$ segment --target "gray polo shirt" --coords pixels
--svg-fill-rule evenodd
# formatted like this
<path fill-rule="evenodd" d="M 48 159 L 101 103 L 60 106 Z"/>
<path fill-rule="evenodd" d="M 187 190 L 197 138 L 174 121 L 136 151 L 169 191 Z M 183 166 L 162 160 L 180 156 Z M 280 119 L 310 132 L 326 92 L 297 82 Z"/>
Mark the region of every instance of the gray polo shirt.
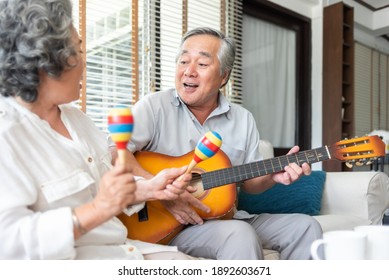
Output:
<path fill-rule="evenodd" d="M 259 152 L 259 134 L 253 117 L 251 113 L 240 105 L 229 103 L 227 99 L 221 94 L 219 94 L 219 105 L 210 115 L 202 126 L 197 120 L 184 103 L 180 99 L 175 89 L 167 90 L 147 95 L 136 103 L 132 109 L 134 120 L 134 130 L 128 148 L 132 152 L 144 150 L 165 154 L 171 156 L 180 156 L 194 150 L 200 138 L 208 131 L 215 131 L 221 135 L 222 139 L 222 144 L 221 149 L 227 154 L 233 166 L 256 161 L 263 160 Z"/>

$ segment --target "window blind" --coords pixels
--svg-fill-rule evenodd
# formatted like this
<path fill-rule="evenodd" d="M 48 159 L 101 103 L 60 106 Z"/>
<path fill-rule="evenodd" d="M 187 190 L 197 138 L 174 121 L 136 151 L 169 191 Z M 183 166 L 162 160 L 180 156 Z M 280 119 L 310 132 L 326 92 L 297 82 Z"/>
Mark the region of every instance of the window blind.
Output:
<path fill-rule="evenodd" d="M 389 129 L 388 110 L 389 95 L 388 88 L 388 81 L 389 77 L 388 68 L 389 55 L 386 55 L 380 52 L 379 57 L 379 90 L 378 88 L 379 94 L 379 106 L 380 108 L 379 113 L 380 111 L 378 127 L 387 130 Z"/>
<path fill-rule="evenodd" d="M 109 1 L 91 0 L 73 0 L 75 25 L 85 33 L 84 47 L 86 60 L 85 87 L 80 99 L 86 113 L 103 131 L 107 131 L 106 115 L 109 109 L 119 104 L 131 106 L 140 98 L 156 91 L 174 87 L 175 71 L 175 59 L 182 35 L 188 30 L 200 26 L 206 26 L 215 28 L 234 38 L 237 44 L 237 51 L 235 67 L 228 83 L 223 91 L 229 100 L 242 105 L 242 53 L 241 49 L 242 11 L 241 1 L 229 0 L 208 1 L 204 0 L 113 0 Z M 85 19 L 81 20 L 80 15 L 85 14 Z"/>
<path fill-rule="evenodd" d="M 365 135 L 373 130 L 389 130 L 388 107 L 389 109 L 389 97 L 388 80 L 389 78 L 388 67 L 389 56 L 381 52 L 363 44 L 356 42 L 355 45 L 355 135 L 360 136 Z"/>

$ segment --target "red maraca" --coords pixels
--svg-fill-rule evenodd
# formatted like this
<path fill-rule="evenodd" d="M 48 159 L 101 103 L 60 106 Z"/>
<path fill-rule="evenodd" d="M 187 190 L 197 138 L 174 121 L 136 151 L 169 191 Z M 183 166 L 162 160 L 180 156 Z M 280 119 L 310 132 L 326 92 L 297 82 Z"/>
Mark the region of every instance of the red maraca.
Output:
<path fill-rule="evenodd" d="M 130 108 L 123 106 L 119 106 L 114 108 L 109 112 L 108 119 L 108 129 L 111 135 L 112 140 L 114 141 L 117 147 L 118 151 L 119 162 L 124 165 L 126 161 L 126 156 L 127 144 L 131 137 L 134 125 L 133 118 Z"/>
<path fill-rule="evenodd" d="M 209 131 L 199 140 L 195 149 L 194 153 L 194 157 L 189 165 L 187 171 L 184 173 L 190 173 L 193 168 L 200 162 L 209 158 L 216 154 L 220 148 L 222 144 L 222 139 L 220 135 L 216 132 L 212 131 Z"/>

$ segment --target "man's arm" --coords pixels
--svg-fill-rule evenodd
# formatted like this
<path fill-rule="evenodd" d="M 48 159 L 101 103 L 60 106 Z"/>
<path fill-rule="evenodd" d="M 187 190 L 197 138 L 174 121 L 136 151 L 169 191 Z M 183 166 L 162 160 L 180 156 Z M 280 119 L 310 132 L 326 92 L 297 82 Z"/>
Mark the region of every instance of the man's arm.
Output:
<path fill-rule="evenodd" d="M 131 168 L 134 175 L 144 177 L 142 178 L 150 179 L 154 177 L 155 176 L 145 170 L 138 162 L 135 157 L 134 154 L 129 151 L 128 150 L 127 163 Z"/>
<path fill-rule="evenodd" d="M 241 188 L 246 192 L 251 193 L 259 193 L 263 192 L 272 187 L 275 183 L 279 183 L 283 184 L 288 185 L 297 180 L 304 175 L 309 175 L 311 172 L 310 164 L 304 163 L 301 167 L 295 163 L 292 163 L 284 168 L 284 171 L 255 178 L 245 181 Z M 287 153 L 290 154 L 296 153 L 300 150 L 298 146 L 295 146 Z"/>
<path fill-rule="evenodd" d="M 135 176 L 139 176 L 144 178 L 146 179 L 150 179 L 154 176 L 142 168 L 142 167 L 138 162 L 132 152 L 128 151 L 127 150 L 126 162 L 127 166 Z M 114 164 L 115 163 L 118 156 L 117 150 L 116 146 L 111 146 L 110 149 L 112 157 L 112 164 Z"/>

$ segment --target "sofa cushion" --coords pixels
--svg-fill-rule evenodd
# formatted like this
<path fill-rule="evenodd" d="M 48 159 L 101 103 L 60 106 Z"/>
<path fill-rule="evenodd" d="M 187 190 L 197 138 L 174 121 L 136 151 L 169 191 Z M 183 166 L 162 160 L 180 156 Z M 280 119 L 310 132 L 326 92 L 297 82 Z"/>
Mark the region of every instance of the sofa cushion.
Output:
<path fill-rule="evenodd" d="M 259 194 L 250 194 L 240 190 L 238 197 L 238 209 L 246 211 L 253 214 L 268 213 L 301 213 L 311 215 L 318 215 L 320 211 L 324 182 L 325 182 L 326 172 L 322 171 L 312 171 L 311 175 L 302 177 L 297 181 L 289 185 L 275 184 L 271 189 Z"/>
<path fill-rule="evenodd" d="M 323 232 L 339 230 L 354 230 L 355 226 L 366 225 L 372 224 L 366 219 L 364 219 L 360 217 L 350 215 L 336 214 L 329 214 L 325 215 L 318 215 L 313 217 L 320 223 L 320 224 L 322 228 Z"/>
<path fill-rule="evenodd" d="M 363 172 L 328 172 L 326 177 L 320 215 L 331 214 L 340 214 L 359 217 L 369 221 L 373 224 L 378 224 L 382 223 L 382 217 L 384 212 L 389 206 L 389 178 L 384 172 L 361 171 Z"/>

